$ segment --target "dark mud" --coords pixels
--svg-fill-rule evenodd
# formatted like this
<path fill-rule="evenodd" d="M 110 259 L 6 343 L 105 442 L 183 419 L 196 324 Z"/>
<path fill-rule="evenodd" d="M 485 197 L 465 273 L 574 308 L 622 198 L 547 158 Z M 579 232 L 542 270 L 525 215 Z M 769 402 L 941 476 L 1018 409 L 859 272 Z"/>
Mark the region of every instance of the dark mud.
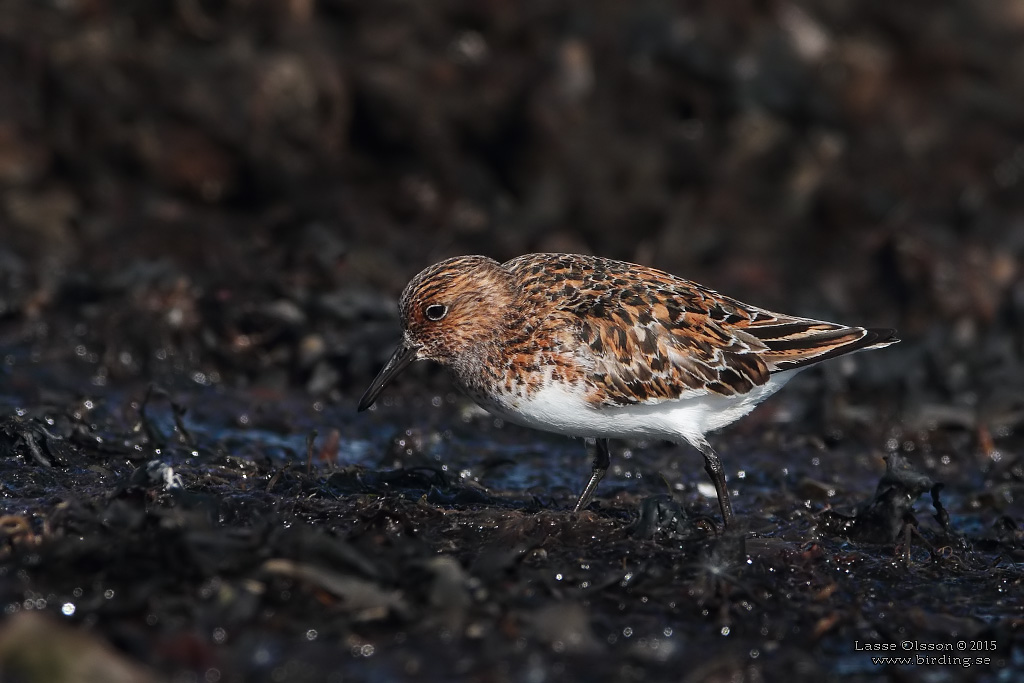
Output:
<path fill-rule="evenodd" d="M 98 2 L 8 3 L 0 14 L 0 675 L 4 681 L 635 680 L 1016 680 L 1024 676 L 1024 20 L 1017 2 L 595 4 L 440 2 Z M 504 425 L 466 403 L 435 368 L 414 366 L 369 413 L 355 414 L 355 401 L 397 342 L 396 295 L 419 268 L 453 253 L 485 253 L 500 259 L 538 250 L 581 251 L 651 263 L 765 307 L 852 323 L 898 327 L 903 343 L 810 370 L 756 412 L 713 440 L 726 466 L 742 534 L 720 536 L 714 495 L 696 452 L 661 443 L 614 444 L 612 469 L 586 513 L 567 512 L 590 471 L 584 443 Z"/>

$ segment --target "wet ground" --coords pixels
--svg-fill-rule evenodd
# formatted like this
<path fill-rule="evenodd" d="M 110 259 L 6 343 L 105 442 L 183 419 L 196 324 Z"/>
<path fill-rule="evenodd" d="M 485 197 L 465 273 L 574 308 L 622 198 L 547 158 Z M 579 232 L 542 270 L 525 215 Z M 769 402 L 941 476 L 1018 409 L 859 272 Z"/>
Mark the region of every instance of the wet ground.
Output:
<path fill-rule="evenodd" d="M 1017 2 L 881 3 L 598 3 L 218 2 L 151 2 L 11 2 L 0 16 L 0 671 L 3 681 L 636 680 L 1017 680 L 1024 676 L 1024 16 Z M 696 452 L 661 442 L 613 444 L 613 465 L 589 511 L 568 512 L 590 469 L 589 444 L 502 424 L 465 401 L 436 368 L 413 366 L 368 413 L 355 413 L 356 400 L 397 342 L 396 299 L 408 278 L 445 255 L 483 252 L 500 259 L 539 250 L 580 251 L 651 263 L 770 309 L 901 330 L 902 344 L 809 370 L 749 417 L 712 439 L 725 464 L 741 531 L 721 536 L 716 502 Z"/>

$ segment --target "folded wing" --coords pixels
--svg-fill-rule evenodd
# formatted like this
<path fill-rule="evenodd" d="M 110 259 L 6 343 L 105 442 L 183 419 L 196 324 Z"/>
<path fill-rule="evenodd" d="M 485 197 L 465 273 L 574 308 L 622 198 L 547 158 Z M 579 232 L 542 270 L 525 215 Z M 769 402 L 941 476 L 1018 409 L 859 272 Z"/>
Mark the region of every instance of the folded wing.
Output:
<path fill-rule="evenodd" d="M 611 287 L 592 296 L 583 296 L 561 309 L 575 318 L 578 342 L 584 345 L 578 361 L 591 364 L 592 400 L 603 405 L 654 403 L 699 394 L 738 395 L 766 383 L 773 373 L 792 370 L 857 350 L 880 347 L 897 342 L 893 330 L 855 327 L 778 314 L 750 306 L 688 281 L 654 270 L 635 266 Z"/>

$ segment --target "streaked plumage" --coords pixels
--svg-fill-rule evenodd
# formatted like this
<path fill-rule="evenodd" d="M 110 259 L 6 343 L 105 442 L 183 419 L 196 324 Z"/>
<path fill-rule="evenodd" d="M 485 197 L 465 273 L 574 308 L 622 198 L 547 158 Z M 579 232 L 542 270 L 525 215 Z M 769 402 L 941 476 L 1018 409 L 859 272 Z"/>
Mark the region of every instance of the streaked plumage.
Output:
<path fill-rule="evenodd" d="M 739 302 L 700 285 L 649 267 L 590 256 L 563 254 L 529 254 L 501 264 L 483 256 L 454 257 L 425 269 L 408 284 L 400 300 L 403 342 L 359 403 L 361 411 L 371 405 L 387 383 L 412 360 L 436 360 L 448 369 L 456 384 L 487 410 L 513 422 L 553 432 L 599 439 L 593 475 L 576 508 L 585 506 L 608 466 L 607 438 L 656 437 L 691 443 L 705 455 L 706 469 L 715 483 L 726 524 L 732 515 L 720 462 L 703 435 L 743 416 L 805 366 L 853 351 L 886 346 L 897 341 L 893 330 L 853 327 L 775 313 Z"/>

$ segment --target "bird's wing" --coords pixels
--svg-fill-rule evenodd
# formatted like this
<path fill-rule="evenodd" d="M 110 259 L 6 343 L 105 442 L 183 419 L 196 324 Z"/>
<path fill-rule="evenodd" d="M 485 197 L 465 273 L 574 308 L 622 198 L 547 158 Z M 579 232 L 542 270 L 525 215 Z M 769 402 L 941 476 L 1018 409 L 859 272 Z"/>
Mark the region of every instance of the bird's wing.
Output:
<path fill-rule="evenodd" d="M 770 370 L 763 355 L 769 348 L 754 336 L 713 319 L 708 315 L 671 301 L 642 306 L 605 304 L 598 301 L 586 310 L 575 310 L 579 362 L 589 366 L 588 379 L 593 385 L 591 396 L 602 404 L 622 405 L 640 403 L 652 403 L 681 398 L 687 395 L 712 393 L 727 396 L 745 393 L 769 380 Z"/>
<path fill-rule="evenodd" d="M 529 263 L 535 282 L 527 274 L 525 290 L 535 303 L 546 303 L 553 313 L 552 328 L 572 329 L 573 338 L 562 349 L 575 352 L 578 363 L 587 367 L 586 380 L 592 387 L 588 394 L 595 404 L 612 405 L 655 403 L 699 394 L 738 395 L 766 383 L 772 373 L 795 369 L 849 352 L 888 345 L 896 341 L 892 330 L 873 330 L 778 314 L 739 302 L 700 285 L 651 268 L 593 257 L 565 259 L 558 255 L 541 255 L 542 260 Z"/>

